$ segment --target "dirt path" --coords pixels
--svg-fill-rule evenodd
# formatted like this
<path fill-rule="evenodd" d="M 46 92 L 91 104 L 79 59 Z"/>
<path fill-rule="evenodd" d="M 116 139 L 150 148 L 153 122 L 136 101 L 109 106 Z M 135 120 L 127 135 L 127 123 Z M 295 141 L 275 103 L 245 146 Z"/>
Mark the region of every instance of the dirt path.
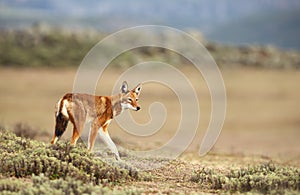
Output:
<path fill-rule="evenodd" d="M 198 189 L 198 184 L 190 181 L 191 176 L 194 170 L 197 170 L 199 167 L 199 165 L 185 162 L 186 161 L 180 161 L 176 160 L 163 167 L 158 169 L 153 170 L 148 172 L 151 176 L 151 181 L 140 181 L 129 184 L 145 193 L 161 193 L 165 194 L 172 193 L 180 193 L 189 194 L 193 192 L 203 192 L 203 189 Z"/>
<path fill-rule="evenodd" d="M 146 171 L 151 177 L 151 181 L 138 181 L 126 183 L 119 187 L 127 189 L 128 187 L 137 189 L 142 192 L 148 194 L 154 194 L 158 193 L 167 194 L 181 194 L 204 193 L 216 193 L 219 191 L 203 187 L 202 187 L 197 183 L 191 181 L 192 176 L 195 172 L 204 168 L 212 169 L 220 173 L 228 173 L 230 169 L 234 168 L 235 169 L 246 168 L 251 165 L 257 165 L 270 162 L 275 162 L 273 163 L 295 167 L 293 166 L 299 167 L 300 162 L 300 158 L 294 160 L 289 162 L 278 159 L 272 159 L 267 157 L 259 156 L 228 155 L 215 154 L 211 154 L 206 156 L 202 158 L 198 157 L 193 153 L 182 156 L 179 160 L 174 160 L 161 167 L 157 169 Z"/>

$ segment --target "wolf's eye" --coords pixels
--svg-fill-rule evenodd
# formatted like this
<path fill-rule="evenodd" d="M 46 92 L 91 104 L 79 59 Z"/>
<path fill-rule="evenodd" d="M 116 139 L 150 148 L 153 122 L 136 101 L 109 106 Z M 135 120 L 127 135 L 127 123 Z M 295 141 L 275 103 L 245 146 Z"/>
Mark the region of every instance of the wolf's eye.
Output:
<path fill-rule="evenodd" d="M 136 102 L 137 101 L 140 99 L 136 98 Z"/>
<path fill-rule="evenodd" d="M 128 98 L 128 102 L 130 102 L 131 104 L 132 100 L 131 98 L 130 98 Z"/>

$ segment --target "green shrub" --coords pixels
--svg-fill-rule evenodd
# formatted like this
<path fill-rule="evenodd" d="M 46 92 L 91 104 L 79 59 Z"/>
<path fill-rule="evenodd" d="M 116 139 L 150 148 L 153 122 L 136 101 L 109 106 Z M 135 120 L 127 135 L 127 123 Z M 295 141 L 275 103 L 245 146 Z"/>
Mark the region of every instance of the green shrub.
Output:
<path fill-rule="evenodd" d="M 202 187 L 215 190 L 224 190 L 234 192 L 238 191 L 240 192 L 257 191 L 261 193 L 269 193 L 273 191 L 292 190 L 296 191 L 300 191 L 300 171 L 298 168 L 290 167 L 286 167 L 274 164 L 270 162 L 270 163 L 254 166 L 250 166 L 246 168 L 236 169 L 231 169 L 228 174 L 216 172 L 214 169 L 203 168 L 194 173 L 191 178 L 191 181 L 199 183 Z"/>
<path fill-rule="evenodd" d="M 94 157 L 93 154 L 88 152 L 85 146 L 79 144 L 75 147 L 70 146 L 68 142 L 61 142 L 53 146 L 40 142 L 19 137 L 8 131 L 1 130 L 0 133 L 0 174 L 7 177 L 25 178 L 30 176 L 43 174 L 50 179 L 57 179 L 70 177 L 83 182 L 87 183 L 91 182 L 95 184 L 111 182 L 116 182 L 126 180 L 135 180 L 139 178 L 138 172 L 133 168 L 120 162 L 116 162 L 113 167 Z"/>
<path fill-rule="evenodd" d="M 94 185 L 90 183 L 84 183 L 80 180 L 76 180 L 72 178 L 68 177 L 64 179 L 51 180 L 47 177 L 43 175 L 38 176 L 34 176 L 30 179 L 25 180 L 7 179 L 0 179 L 0 188 L 1 194 L 34 194 L 38 195 L 43 194 L 54 194 L 58 195 L 63 194 L 118 194 L 140 194 L 137 190 L 133 189 L 129 190 L 126 189 L 121 191 L 119 190 L 109 188 L 111 187 L 106 187 L 102 185 Z"/>
<path fill-rule="evenodd" d="M 8 192 L 12 193 L 13 192 L 18 192 L 23 189 L 26 188 L 27 184 L 26 182 L 19 180 L 8 178 L 4 179 L 0 179 L 0 192 L 3 194 L 9 194 Z"/>

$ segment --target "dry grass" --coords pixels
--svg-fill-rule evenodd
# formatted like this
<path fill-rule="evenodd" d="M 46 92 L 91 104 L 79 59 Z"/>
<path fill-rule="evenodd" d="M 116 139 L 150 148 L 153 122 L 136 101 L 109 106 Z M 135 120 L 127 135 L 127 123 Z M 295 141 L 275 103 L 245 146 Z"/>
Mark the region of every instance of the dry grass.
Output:
<path fill-rule="evenodd" d="M 299 88 L 300 76 L 300 71 L 259 70 L 247 69 L 224 70 L 223 74 L 228 98 L 226 120 L 220 137 L 214 149 L 215 152 L 254 154 L 272 156 L 299 157 L 300 144 L 298 140 L 300 133 L 299 129 L 300 121 L 300 111 L 299 106 L 300 92 Z M 74 69 L 55 70 L 39 69 L 0 69 L 0 122 L 11 127 L 20 122 L 31 125 L 35 129 L 40 129 L 38 140 L 49 141 L 52 134 L 54 123 L 54 106 L 57 100 L 65 93 L 71 91 L 76 72 Z M 129 148 L 133 148 L 139 145 L 142 149 L 158 147 L 174 135 L 179 117 L 180 109 L 178 101 L 173 92 L 165 87 L 152 84 L 148 84 L 143 87 L 140 103 L 143 109 L 139 112 L 130 114 L 140 123 L 146 123 L 150 118 L 148 111 L 148 106 L 157 100 L 164 104 L 168 112 L 167 120 L 162 130 L 149 137 L 142 138 L 130 135 L 122 130 L 114 121 L 110 128 L 112 136 L 121 141 L 123 145 Z M 191 79 L 200 100 L 201 119 L 197 135 L 188 151 L 196 151 L 210 119 L 210 98 L 208 89 L 199 74 L 184 68 L 183 72 Z M 97 94 L 110 94 L 113 87 L 121 72 L 120 70 L 108 69 L 98 83 Z M 169 74 L 161 73 L 157 70 L 153 70 L 148 74 Z M 70 131 L 63 138 L 70 138 Z"/>

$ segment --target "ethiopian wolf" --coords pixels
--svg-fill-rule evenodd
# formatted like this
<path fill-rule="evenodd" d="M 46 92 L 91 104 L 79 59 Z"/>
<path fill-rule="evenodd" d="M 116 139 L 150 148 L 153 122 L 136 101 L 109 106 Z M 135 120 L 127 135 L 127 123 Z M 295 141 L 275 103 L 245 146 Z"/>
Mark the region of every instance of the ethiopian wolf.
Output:
<path fill-rule="evenodd" d="M 129 109 L 136 111 L 140 110 L 140 107 L 137 103 L 141 88 L 141 83 L 131 90 L 128 90 L 128 85 L 126 81 L 123 81 L 121 88 L 120 93 L 110 96 L 98 96 L 86 94 L 74 93 L 67 93 L 58 101 L 55 114 L 56 120 L 54 135 L 51 141 L 51 144 L 55 144 L 65 131 L 69 121 L 73 124 L 73 133 L 70 144 L 75 145 L 83 130 L 86 123 L 91 123 L 88 141 L 88 148 L 91 152 L 94 146 L 95 140 L 98 132 L 100 136 L 106 143 L 119 161 L 120 157 L 116 146 L 111 139 L 108 132 L 108 127 L 112 119 L 122 113 L 124 110 Z"/>

